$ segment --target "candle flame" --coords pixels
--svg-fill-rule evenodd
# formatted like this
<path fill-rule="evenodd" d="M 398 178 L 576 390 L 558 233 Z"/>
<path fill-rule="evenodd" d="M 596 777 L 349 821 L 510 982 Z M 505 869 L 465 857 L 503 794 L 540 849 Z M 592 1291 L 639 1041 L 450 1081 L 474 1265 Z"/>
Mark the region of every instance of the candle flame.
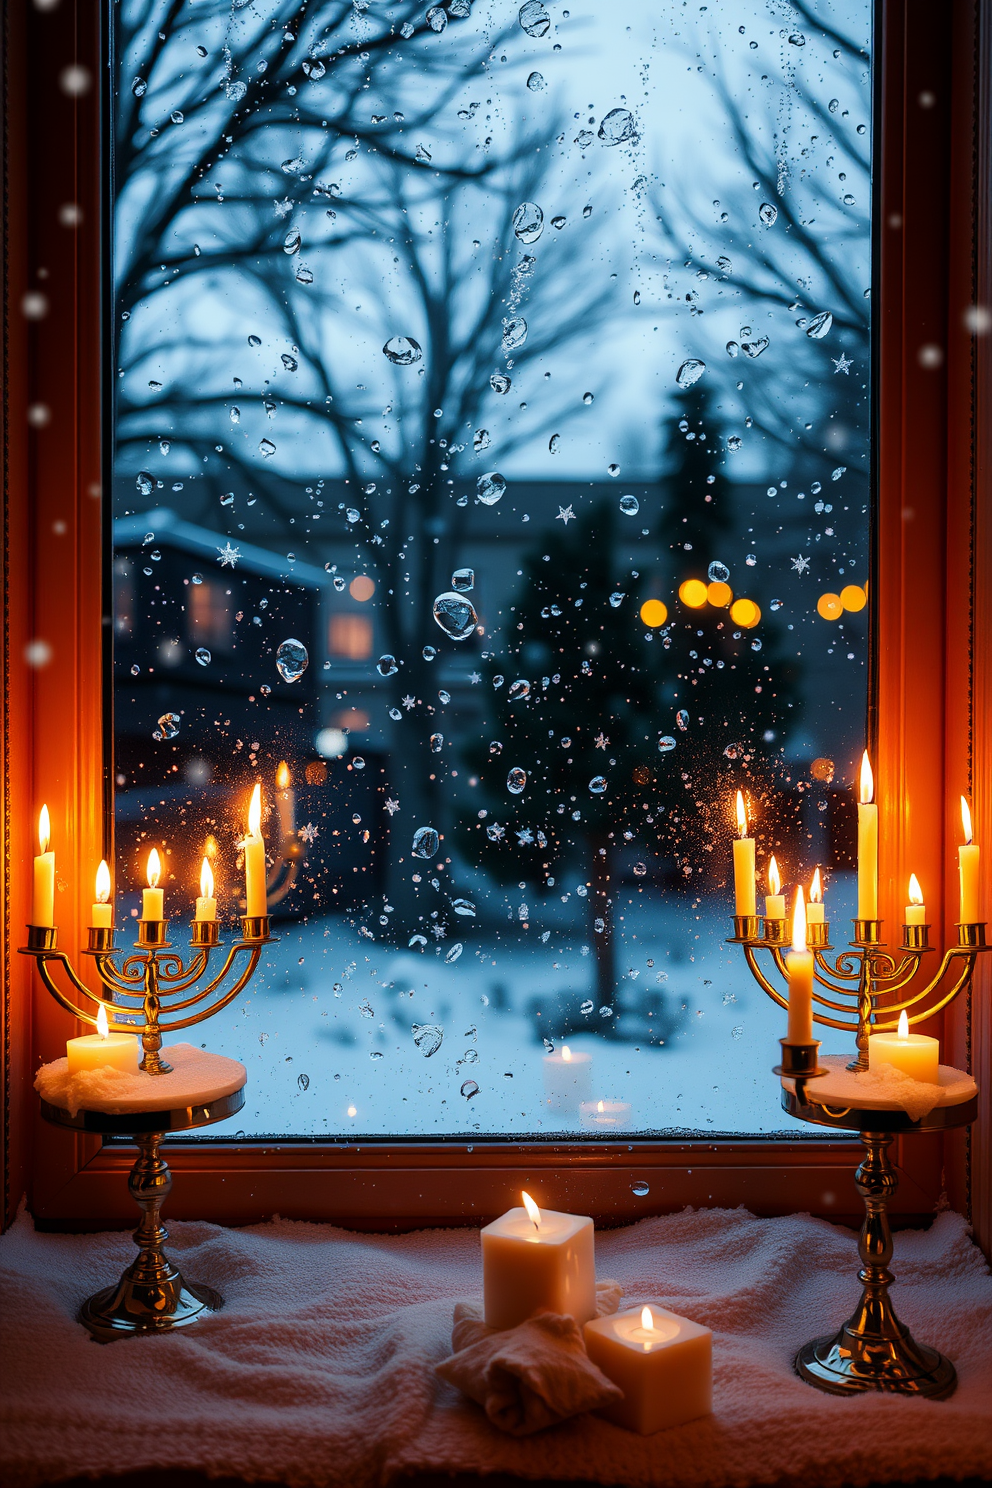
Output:
<path fill-rule="evenodd" d="M 211 833 L 206 839 L 204 845 L 204 854 L 208 860 L 213 860 L 218 856 L 219 846 L 215 837 Z"/>
<path fill-rule="evenodd" d="M 148 860 L 147 871 L 147 880 L 149 888 L 158 888 L 161 872 L 161 862 L 157 849 L 153 848 L 150 852 Z"/>
<path fill-rule="evenodd" d="M 810 890 L 809 899 L 811 903 L 818 903 L 822 902 L 823 895 L 821 879 L 819 868 L 815 868 Z"/>
<path fill-rule="evenodd" d="M 200 876 L 200 893 L 202 898 L 212 898 L 214 893 L 214 877 L 208 859 L 203 857 Z"/>
<path fill-rule="evenodd" d="M 747 814 L 742 792 L 738 789 L 736 797 L 736 812 L 739 835 L 742 838 L 746 837 L 748 823 L 747 818 Z"/>
<path fill-rule="evenodd" d="M 261 836 L 261 789 L 260 784 L 256 784 L 251 795 L 248 817 L 248 826 L 249 836 L 256 837 Z"/>
<path fill-rule="evenodd" d="M 961 798 L 961 816 L 963 832 L 966 844 L 971 844 L 973 835 L 971 813 L 967 799 L 963 795 Z"/>
<path fill-rule="evenodd" d="M 40 849 L 40 854 L 45 854 L 48 850 L 51 834 L 50 817 L 47 805 L 43 805 L 40 812 L 38 830 Z"/>
<path fill-rule="evenodd" d="M 793 918 L 792 949 L 796 952 L 805 952 L 807 948 L 807 926 L 804 900 L 801 886 L 797 888 Z"/>
<path fill-rule="evenodd" d="M 288 789 L 292 783 L 292 776 L 286 761 L 281 761 L 277 768 L 275 778 L 277 789 L 282 790 Z"/>
<path fill-rule="evenodd" d="M 860 804 L 868 804 L 872 802 L 874 793 L 874 785 L 873 774 L 867 750 L 865 750 L 862 759 L 860 777 Z"/>
<path fill-rule="evenodd" d="M 603 1100 L 599 1100 L 597 1106 L 597 1113 L 603 1114 L 605 1109 Z"/>
<path fill-rule="evenodd" d="M 781 890 L 781 879 L 775 858 L 773 855 L 769 863 L 768 874 L 768 879 L 769 893 L 774 896 L 779 894 Z"/>
<path fill-rule="evenodd" d="M 571 1062 L 572 1059 L 572 1055 L 571 1051 L 567 1045 L 562 1045 L 562 1058 L 564 1062 Z"/>
<path fill-rule="evenodd" d="M 654 1321 L 652 1312 L 650 1306 L 643 1306 L 641 1314 L 641 1327 L 647 1331 L 654 1331 Z"/>
<path fill-rule="evenodd" d="M 521 1194 L 523 1204 L 528 1216 L 536 1228 L 539 1229 L 541 1224 L 541 1212 L 537 1205 L 531 1197 L 526 1191 L 522 1191 Z"/>
<path fill-rule="evenodd" d="M 96 1022 L 97 1029 L 99 1036 L 103 1039 L 107 1039 L 109 1035 L 109 1027 L 108 1020 L 105 1008 L 101 1002 L 98 1010 Z"/>
<path fill-rule="evenodd" d="M 922 905 L 924 901 L 922 890 L 915 874 L 911 874 L 909 882 L 908 895 L 910 903 L 914 905 Z"/>
<path fill-rule="evenodd" d="M 109 902 L 111 891 L 111 877 L 109 867 L 106 861 L 102 859 L 96 872 L 95 885 L 95 893 L 96 901 L 102 904 Z"/>
<path fill-rule="evenodd" d="M 907 1014 L 904 1009 L 900 1015 L 898 1023 L 898 1030 L 897 1035 L 900 1040 L 908 1040 L 909 1036 L 909 1024 Z"/>

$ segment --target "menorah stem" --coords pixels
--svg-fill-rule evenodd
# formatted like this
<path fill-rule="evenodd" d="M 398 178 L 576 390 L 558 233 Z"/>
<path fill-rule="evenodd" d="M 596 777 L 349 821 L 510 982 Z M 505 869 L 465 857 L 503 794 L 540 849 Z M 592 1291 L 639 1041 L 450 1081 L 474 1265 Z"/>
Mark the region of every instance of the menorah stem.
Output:
<path fill-rule="evenodd" d="M 161 1058 L 162 1037 L 159 1025 L 161 1003 L 158 991 L 158 966 L 154 954 L 148 958 L 145 971 L 144 1002 L 145 1026 L 142 1032 L 141 1039 L 144 1052 L 140 1067 L 143 1072 L 154 1075 L 168 1074 L 173 1067 Z"/>
<path fill-rule="evenodd" d="M 168 1331 L 194 1321 L 201 1313 L 220 1309 L 223 1299 L 210 1287 L 188 1285 L 163 1250 L 168 1233 L 161 1221 L 161 1209 L 172 1185 L 171 1172 L 159 1149 L 163 1133 L 138 1134 L 139 1153 L 127 1183 L 132 1197 L 141 1211 L 141 1219 L 132 1236 L 139 1250 L 138 1256 L 117 1283 L 85 1301 L 80 1311 L 80 1320 L 99 1341 L 108 1342 L 118 1337 L 138 1333 Z"/>
<path fill-rule="evenodd" d="M 863 1071 L 869 1068 L 868 1046 L 873 1008 L 873 970 L 871 953 L 866 949 L 862 957 L 858 991 L 858 1029 L 856 1039 L 857 1055 L 847 1066 L 849 1071 Z"/>

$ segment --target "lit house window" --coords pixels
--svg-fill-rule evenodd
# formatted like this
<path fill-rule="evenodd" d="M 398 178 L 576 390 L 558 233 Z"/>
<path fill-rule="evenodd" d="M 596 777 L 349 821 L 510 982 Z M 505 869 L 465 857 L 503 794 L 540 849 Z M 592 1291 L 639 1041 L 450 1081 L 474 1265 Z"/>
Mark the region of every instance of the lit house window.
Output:
<path fill-rule="evenodd" d="M 341 612 L 330 616 L 328 632 L 328 647 L 332 657 L 357 661 L 364 661 L 371 657 L 373 649 L 373 621 L 370 615 L 347 612 Z"/>
<path fill-rule="evenodd" d="M 191 645 L 208 648 L 219 653 L 228 653 L 232 648 L 234 633 L 234 622 L 230 598 L 226 595 L 224 586 L 216 581 L 205 580 L 198 584 L 190 586 L 187 602 L 188 636 Z"/>

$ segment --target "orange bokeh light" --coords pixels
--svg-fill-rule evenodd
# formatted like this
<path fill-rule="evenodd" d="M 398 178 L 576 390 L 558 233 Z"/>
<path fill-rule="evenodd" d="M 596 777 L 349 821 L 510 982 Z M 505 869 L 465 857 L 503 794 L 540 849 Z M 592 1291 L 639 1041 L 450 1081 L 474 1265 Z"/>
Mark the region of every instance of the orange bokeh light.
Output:
<path fill-rule="evenodd" d="M 820 596 L 817 602 L 817 613 L 825 620 L 834 621 L 840 618 L 844 610 L 844 605 L 841 597 L 834 593 L 826 592 Z"/>
<path fill-rule="evenodd" d="M 354 599 L 360 602 L 364 602 L 370 599 L 375 592 L 375 583 L 368 575 L 359 575 L 352 580 L 349 586 L 349 592 Z"/>
<path fill-rule="evenodd" d="M 688 579 L 681 584 L 679 590 L 679 597 L 686 606 L 698 608 L 706 603 L 708 596 L 707 585 L 698 579 Z"/>
<path fill-rule="evenodd" d="M 726 607 L 731 603 L 733 596 L 730 586 L 723 582 L 715 581 L 709 583 L 707 587 L 707 599 L 711 606 L 718 607 Z"/>
<path fill-rule="evenodd" d="M 666 605 L 658 599 L 648 599 L 642 605 L 639 612 L 641 621 L 648 627 L 656 628 L 665 624 L 668 617 L 668 611 Z"/>
<path fill-rule="evenodd" d="M 845 610 L 852 612 L 857 612 L 863 609 L 867 602 L 867 596 L 865 590 L 857 585 L 847 585 L 841 591 L 839 598 Z"/>
<path fill-rule="evenodd" d="M 735 601 L 730 609 L 730 615 L 734 623 L 744 628 L 752 628 L 758 624 L 761 618 L 761 612 L 759 607 L 753 600 L 742 598 Z"/>

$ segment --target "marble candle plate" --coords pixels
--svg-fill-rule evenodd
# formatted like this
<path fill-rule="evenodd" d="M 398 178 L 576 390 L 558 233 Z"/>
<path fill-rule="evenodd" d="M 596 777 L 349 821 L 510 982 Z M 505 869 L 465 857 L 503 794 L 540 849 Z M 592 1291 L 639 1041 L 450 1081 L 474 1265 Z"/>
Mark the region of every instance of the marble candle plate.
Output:
<path fill-rule="evenodd" d="M 893 1066 L 885 1065 L 870 1071 L 855 1072 L 847 1069 L 848 1056 L 827 1055 L 820 1058 L 820 1064 L 830 1072 L 805 1084 L 804 1099 L 807 1103 L 836 1108 L 845 1107 L 863 1110 L 904 1110 L 914 1120 L 919 1120 L 937 1107 L 955 1105 L 968 1101 L 977 1094 L 978 1087 L 971 1075 L 949 1066 L 938 1065 L 938 1084 L 921 1082 L 907 1076 Z M 782 1086 L 794 1094 L 795 1080 L 783 1077 Z"/>
<path fill-rule="evenodd" d="M 183 1043 L 162 1048 L 162 1056 L 173 1068 L 171 1073 L 163 1075 L 132 1074 L 110 1068 L 83 1071 L 70 1075 L 66 1057 L 40 1067 L 35 1079 L 35 1088 L 42 1100 L 75 1115 L 79 1110 L 100 1112 L 115 1116 L 209 1105 L 240 1090 L 248 1079 L 245 1067 L 239 1061 Z"/>

